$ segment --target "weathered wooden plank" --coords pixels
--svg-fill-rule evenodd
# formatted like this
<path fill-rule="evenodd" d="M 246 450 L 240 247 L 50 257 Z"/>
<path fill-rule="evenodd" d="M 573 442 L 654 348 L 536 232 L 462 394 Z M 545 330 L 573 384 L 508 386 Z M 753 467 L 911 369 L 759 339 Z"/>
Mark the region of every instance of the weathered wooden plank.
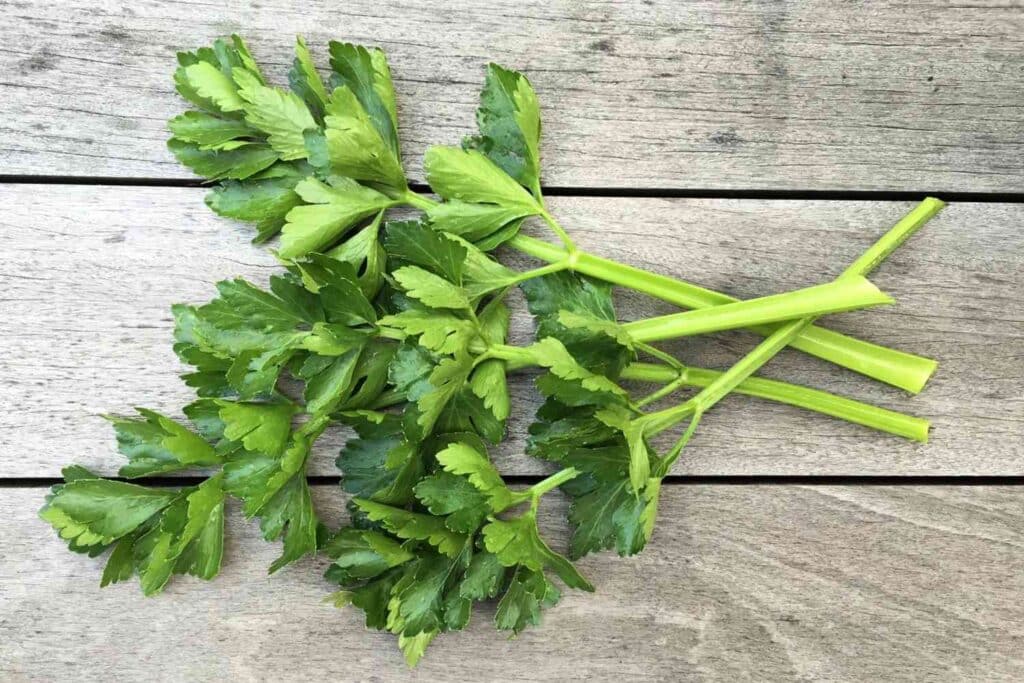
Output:
<path fill-rule="evenodd" d="M 314 676 L 334 680 L 655 680 L 1019 680 L 1024 674 L 1024 610 L 1018 597 L 1024 589 L 1024 540 L 1019 489 L 980 487 L 669 487 L 664 491 L 660 525 L 649 549 L 634 559 L 605 554 L 584 559 L 580 567 L 598 588 L 595 594 L 568 593 L 545 617 L 544 624 L 511 642 L 492 630 L 490 609 L 477 614 L 467 632 L 438 639 L 414 675 L 407 673 L 390 636 L 365 632 L 355 611 L 338 611 L 321 601 L 331 588 L 320 576 L 325 561 L 309 559 L 270 578 L 264 572 L 280 548 L 259 540 L 256 527 L 230 515 L 224 573 L 212 583 L 176 578 L 163 596 L 145 600 L 133 583 L 98 589 L 101 561 L 69 554 L 34 515 L 44 492 L 40 489 L 7 489 L 0 500 L 5 536 L 0 565 L 0 672 L 5 680 L 308 680 Z M 316 499 L 328 519 L 339 519 L 341 495 L 320 488 Z M 561 530 L 562 505 L 546 505 L 546 526 Z"/>
<path fill-rule="evenodd" d="M 202 302 L 214 295 L 213 282 L 240 275 L 263 283 L 278 266 L 264 249 L 248 244 L 248 228 L 213 217 L 196 189 L 0 185 L 6 267 L 0 275 L 4 304 L 0 322 L 2 394 L 0 476 L 53 476 L 71 460 L 111 473 L 121 463 L 102 413 L 124 414 L 139 404 L 174 414 L 192 397 L 175 376 L 182 370 L 171 350 L 171 302 Z M 1024 237 L 1019 229 L 1024 212 L 1020 205 L 963 204 L 950 206 L 878 271 L 876 282 L 899 300 L 895 307 L 833 317 L 827 324 L 872 340 L 941 359 L 940 372 L 922 394 L 913 398 L 797 352 L 785 352 L 765 369 L 765 375 L 798 382 L 929 417 L 935 422 L 932 444 L 915 445 L 791 408 L 732 396 L 707 418 L 677 472 L 708 474 L 1021 474 L 1024 470 L 1024 301 Z M 558 198 L 551 205 L 585 248 L 747 298 L 812 284 L 834 276 L 909 208 L 904 203 Z M 544 468 L 522 455 L 525 429 L 538 402 L 528 378 L 513 384 L 516 408 L 509 441 L 495 455 L 507 473 L 537 473 Z M 753 335 L 733 333 L 667 345 L 689 363 L 724 368 L 754 343 Z M 669 306 L 624 294 L 619 309 L 629 318 L 669 312 Z M 312 472 L 331 475 L 340 433 L 325 439 Z M 514 320 L 514 337 L 521 343 L 529 339 L 531 322 L 521 310 Z M 510 254 L 514 264 L 525 268 L 527 262 Z"/>
<path fill-rule="evenodd" d="M 330 38 L 382 45 L 391 56 L 400 96 L 408 169 L 420 178 L 420 157 L 427 144 L 453 143 L 469 131 L 485 63 L 493 60 L 528 72 L 544 106 L 547 184 L 567 186 L 636 187 L 1018 191 L 1024 178 L 1019 136 L 1024 117 L 1024 18 L 1017 3 L 861 3 L 691 2 L 564 2 L 472 0 L 457 3 L 408 1 L 399 6 L 369 0 L 288 2 L 169 2 L 99 3 L 76 0 L 61 2 L 1 2 L 0 48 L 0 173 L 172 177 L 187 176 L 166 151 L 164 121 L 182 108 L 169 83 L 176 50 L 192 49 L 235 30 L 243 33 L 277 82 L 284 83 L 294 33 L 305 34 L 319 52 Z"/>

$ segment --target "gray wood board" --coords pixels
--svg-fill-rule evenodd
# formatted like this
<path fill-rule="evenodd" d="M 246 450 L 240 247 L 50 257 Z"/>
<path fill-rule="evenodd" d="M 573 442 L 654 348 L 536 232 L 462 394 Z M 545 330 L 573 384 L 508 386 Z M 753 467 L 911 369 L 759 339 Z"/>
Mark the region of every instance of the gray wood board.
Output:
<path fill-rule="evenodd" d="M 322 602 L 332 587 L 320 577 L 326 560 L 309 558 L 269 578 L 265 571 L 281 547 L 260 540 L 257 525 L 230 514 L 224 572 L 211 583 L 175 577 L 163 596 L 143 598 L 135 582 L 99 589 L 102 560 L 71 554 L 36 515 L 43 489 L 8 489 L 0 500 L 5 535 L 0 563 L 0 675 L 5 680 L 310 680 L 568 680 L 1020 680 L 1024 673 L 1024 606 L 1024 537 L 1018 489 L 989 487 L 917 487 L 669 486 L 664 490 L 658 529 L 646 552 L 627 560 L 608 553 L 584 558 L 579 567 L 597 586 L 596 594 L 570 592 L 545 615 L 543 624 L 510 641 L 492 628 L 493 606 L 478 610 L 467 632 L 439 637 L 414 675 L 407 672 L 390 635 L 365 632 L 357 611 L 338 611 Z M 546 534 L 557 548 L 564 543 L 563 503 L 555 501 L 542 507 Z M 318 486 L 315 497 L 320 513 L 333 524 L 342 518 L 341 494 Z"/>
<path fill-rule="evenodd" d="M 182 369 L 172 352 L 170 304 L 180 301 L 199 303 L 213 296 L 215 281 L 241 275 L 263 284 L 279 267 L 265 249 L 248 244 L 249 228 L 217 218 L 204 206 L 200 189 L 1 185 L 3 251 L 7 264 L 0 274 L 4 302 L 0 325 L 0 445 L 0 477 L 58 476 L 60 466 L 75 461 L 111 474 L 122 462 L 102 413 L 127 414 L 137 404 L 175 415 L 193 397 L 176 376 Z M 729 397 L 705 419 L 676 472 L 682 474 L 963 474 L 1018 475 L 1024 473 L 1024 261 L 1021 205 L 961 204 L 950 206 L 879 269 L 875 281 L 899 300 L 897 306 L 831 317 L 826 324 L 867 339 L 940 359 L 940 370 L 922 394 L 913 397 L 795 351 L 786 351 L 765 368 L 764 375 L 809 385 L 933 419 L 932 443 L 921 446 L 799 410 L 739 396 Z M 904 203 L 860 202 L 556 198 L 551 206 L 586 249 L 748 298 L 831 279 L 912 205 Z M 525 430 L 539 401 L 527 376 L 512 383 L 515 408 L 508 441 L 495 451 L 505 473 L 537 474 L 546 467 L 522 455 Z M 666 345 L 688 363 L 724 368 L 755 344 L 754 335 L 737 332 Z M 672 307 L 635 295 L 622 295 L 618 306 L 625 319 L 670 312 Z M 345 432 L 324 436 L 310 472 L 337 475 L 332 463 Z M 513 337 L 522 344 L 530 339 L 531 323 L 519 300 Z M 525 258 L 503 254 L 512 265 L 528 267 Z"/>
<path fill-rule="evenodd" d="M 184 108 L 171 86 L 175 52 L 209 44 L 216 37 L 239 31 L 276 82 L 285 83 L 294 34 L 304 34 L 326 68 L 326 41 L 336 39 L 379 45 L 388 50 L 396 77 L 408 170 L 413 178 L 421 178 L 420 157 L 428 144 L 453 144 L 473 129 L 473 114 L 486 63 L 492 60 L 528 73 L 540 95 L 545 125 L 545 183 L 561 186 L 612 187 L 1019 191 L 1024 177 L 1020 133 L 1024 119 L 1024 16 L 1018 3 L 862 3 L 694 2 L 565 2 L 469 0 L 463 2 L 271 1 L 100 3 L 72 0 L 61 2 L 0 2 L 0 119 L 0 173 L 38 175 L 187 177 L 165 148 L 165 121 Z"/>

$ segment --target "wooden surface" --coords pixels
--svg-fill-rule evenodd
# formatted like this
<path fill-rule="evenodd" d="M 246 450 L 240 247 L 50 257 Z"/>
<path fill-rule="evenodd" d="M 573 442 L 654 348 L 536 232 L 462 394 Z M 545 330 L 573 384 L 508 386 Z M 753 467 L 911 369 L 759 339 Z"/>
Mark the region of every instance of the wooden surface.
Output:
<path fill-rule="evenodd" d="M 111 429 L 99 413 L 124 414 L 137 404 L 175 414 L 191 395 L 176 375 L 183 370 L 172 353 L 170 305 L 177 301 L 202 302 L 214 295 L 213 282 L 240 275 L 262 283 L 278 266 L 264 248 L 249 245 L 247 227 L 214 217 L 203 203 L 201 189 L 0 185 L 9 266 L 0 273 L 0 285 L 8 302 L 0 326 L 6 347 L 0 366 L 10 404 L 24 408 L 0 412 L 0 429 L 16 457 L 0 459 L 0 476 L 53 477 L 70 459 L 112 474 L 124 459 L 114 451 Z M 915 398 L 796 352 L 787 352 L 767 366 L 765 373 L 933 419 L 932 442 L 919 445 L 795 409 L 737 396 L 729 398 L 707 418 L 675 472 L 682 474 L 960 474 L 1023 475 L 1024 471 L 1024 239 L 1023 205 L 953 204 L 880 268 L 874 281 L 898 300 L 897 306 L 830 318 L 826 324 L 871 340 L 941 359 L 937 377 Z M 676 199 L 554 198 L 551 203 L 585 248 L 747 298 L 813 284 L 832 278 L 910 207 L 911 203 Z M 546 467 L 522 454 L 525 430 L 539 401 L 528 375 L 516 382 L 511 437 L 494 455 L 508 474 L 538 474 Z M 724 368 L 753 345 L 755 336 L 737 332 L 667 346 L 694 365 Z M 671 311 L 670 307 L 639 296 L 622 297 L 619 307 L 629 318 Z M 338 474 L 332 463 L 345 433 L 339 430 L 319 446 L 315 474 Z M 530 318 L 516 315 L 513 336 L 523 343 L 530 338 Z"/>
<path fill-rule="evenodd" d="M 544 626 L 510 641 L 493 630 L 490 611 L 477 612 L 467 632 L 438 638 L 413 676 L 407 673 L 390 636 L 366 632 L 356 611 L 337 610 L 321 601 L 331 588 L 320 576 L 326 562 L 312 558 L 269 578 L 264 571 L 280 549 L 260 541 L 255 525 L 230 515 L 224 572 L 214 583 L 175 578 L 164 595 L 147 599 L 130 583 L 99 590 L 99 561 L 68 554 L 33 515 L 44 491 L 33 488 L 12 490 L 0 500 L 0 512 L 7 528 L 0 568 L 0 669 L 8 680 L 310 680 L 451 681 L 562 680 L 1020 680 L 1024 642 L 1024 532 L 1018 489 L 986 487 L 901 487 L 685 486 L 666 490 L 660 512 L 661 522 L 650 547 L 637 558 L 623 559 L 608 553 L 585 559 L 580 569 L 597 584 L 595 594 L 568 593 L 545 617 Z M 329 520 L 340 518 L 341 493 L 319 488 L 316 502 Z M 545 525 L 559 530 L 563 511 L 558 503 L 546 505 Z"/>
<path fill-rule="evenodd" d="M 304 680 L 1023 680 L 1024 492 L 1024 156 L 1024 7 L 1019 1 L 882 3 L 466 0 L 458 3 L 283 0 L 204 2 L 0 1 L 0 182 L 0 242 L 0 681 Z M 225 571 L 214 583 L 176 579 L 163 597 L 143 599 L 134 584 L 99 590 L 101 562 L 70 554 L 36 516 L 48 483 L 71 461 L 113 474 L 121 461 L 102 413 L 127 413 L 136 403 L 173 413 L 189 398 L 170 347 L 170 303 L 209 299 L 214 281 L 238 275 L 263 283 L 278 266 L 242 226 L 215 218 L 202 203 L 203 189 L 166 186 L 189 175 L 166 152 L 165 120 L 183 109 L 170 85 L 175 53 L 236 31 L 244 35 L 272 78 L 283 84 L 294 33 L 305 34 L 322 66 L 328 38 L 377 44 L 388 50 L 395 73 L 407 169 L 418 180 L 422 152 L 429 143 L 454 143 L 469 131 L 486 61 L 525 70 L 539 92 L 544 116 L 544 182 L 562 190 L 550 205 L 582 245 L 598 253 L 746 297 L 817 283 L 835 275 L 912 205 L 884 200 L 890 192 L 979 193 L 950 206 L 872 277 L 900 302 L 891 308 L 828 318 L 826 325 L 941 360 L 939 371 L 924 393 L 912 398 L 796 352 L 781 353 L 762 373 L 925 416 L 934 422 L 931 444 L 921 446 L 755 399 L 731 397 L 705 419 L 675 474 L 749 475 L 756 486 L 665 484 L 659 527 L 647 552 L 628 561 L 607 553 L 582 562 L 598 593 L 567 596 L 538 627 L 509 642 L 479 613 L 468 632 L 440 639 L 416 672 L 408 673 L 390 636 L 365 632 L 356 613 L 325 606 L 324 560 L 310 558 L 269 579 L 265 569 L 280 550 L 232 511 Z M 534 475 L 545 469 L 522 455 L 523 433 L 537 402 L 528 376 L 515 381 L 511 438 L 493 454 L 505 474 Z M 689 363 L 723 368 L 755 342 L 739 331 L 670 347 Z M 315 486 L 317 510 L 329 524 L 341 523 L 343 499 L 335 487 Z M 342 431 L 319 443 L 311 474 L 331 475 Z M 623 294 L 618 302 L 627 319 L 671 311 L 666 305 Z M 564 544 L 564 505 L 556 500 L 544 510 L 551 537 Z M 864 201 L 821 201 L 820 190 L 861 190 Z M 804 475 L 809 485 L 768 484 L 758 475 Z M 945 485 L 909 486 L 907 475 L 943 475 Z M 752 200 L 759 190 L 791 190 L 788 201 Z M 734 199 L 658 199 L 726 190 Z M 517 341 L 529 338 L 529 320 L 520 312 L 513 321 Z M 986 475 L 999 486 L 967 485 L 969 475 Z M 626 188 L 652 190 L 652 198 L 622 197 Z M 110 186 L 111 177 L 162 187 Z M 72 176 L 85 185 L 55 184 L 53 176 Z"/>
<path fill-rule="evenodd" d="M 329 38 L 377 44 L 388 50 L 396 77 L 407 166 L 417 178 L 425 145 L 455 142 L 469 131 L 485 65 L 490 60 L 527 72 L 543 104 L 545 183 L 563 186 L 694 188 L 855 189 L 937 191 L 1020 191 L 1023 179 L 1020 132 L 1024 123 L 1024 15 L 1018 2 L 950 3 L 940 0 L 911 3 L 745 2 L 465 0 L 455 3 L 303 0 L 197 2 L 61 0 L 0 1 L 0 98 L 9 114 L 0 125 L 0 173 L 94 176 L 185 177 L 165 148 L 165 120 L 183 108 L 171 87 L 174 52 L 208 44 L 216 37 L 236 31 L 247 37 L 258 60 L 282 84 L 291 61 L 292 35 L 305 34 L 322 66 Z"/>

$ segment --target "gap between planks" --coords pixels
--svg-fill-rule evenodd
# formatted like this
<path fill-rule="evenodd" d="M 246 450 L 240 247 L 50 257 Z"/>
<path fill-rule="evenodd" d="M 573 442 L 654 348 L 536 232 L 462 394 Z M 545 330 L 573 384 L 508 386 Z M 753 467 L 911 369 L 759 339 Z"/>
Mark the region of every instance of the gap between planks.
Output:
<path fill-rule="evenodd" d="M 967 192 L 928 190 L 885 191 L 867 190 L 819 190 L 803 189 L 777 190 L 761 188 L 727 189 L 701 188 L 664 188 L 544 186 L 541 191 L 548 197 L 643 198 L 660 199 L 731 199 L 776 200 L 875 201 L 903 202 L 919 200 L 927 196 L 934 196 L 950 203 L 1024 203 L 1024 192 Z M 213 185 L 196 178 L 176 178 L 28 175 L 0 175 L 0 184 L 74 185 L 85 186 L 202 188 Z M 420 183 L 410 183 L 409 188 L 416 192 L 431 192 L 430 186 Z"/>
<path fill-rule="evenodd" d="M 934 486 L 938 487 L 957 486 L 1024 486 L 1024 476 L 976 475 L 736 475 L 669 475 L 663 479 L 663 485 L 676 486 L 794 486 Z M 200 484 L 209 477 L 190 475 L 177 477 L 169 476 L 159 476 L 130 479 L 123 477 L 109 476 L 103 478 L 132 483 L 145 483 L 151 486 L 191 486 Z M 63 479 L 55 477 L 13 477 L 0 479 L 0 488 L 43 488 L 63 483 Z M 503 475 L 504 482 L 511 485 L 530 486 L 542 480 L 543 475 Z M 311 475 L 306 478 L 311 486 L 338 486 L 341 480 L 341 476 Z"/>

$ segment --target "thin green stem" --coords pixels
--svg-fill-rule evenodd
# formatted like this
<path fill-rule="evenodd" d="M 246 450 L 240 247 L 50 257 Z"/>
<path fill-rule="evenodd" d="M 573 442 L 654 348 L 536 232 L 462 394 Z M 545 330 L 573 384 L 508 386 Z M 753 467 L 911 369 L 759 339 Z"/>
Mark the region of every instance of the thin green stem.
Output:
<path fill-rule="evenodd" d="M 402 196 L 401 200 L 408 205 L 426 212 L 435 207 L 440 203 L 425 195 L 408 189 Z"/>
<path fill-rule="evenodd" d="M 766 363 L 816 321 L 816 314 L 808 316 L 785 323 L 730 368 L 715 379 L 694 397 L 679 407 L 651 414 L 642 418 L 645 434 L 653 434 L 663 430 L 689 415 L 702 415 Z M 863 279 L 863 275 L 875 266 L 906 240 L 912 230 L 905 225 L 897 224 L 877 241 L 838 278 L 836 282 L 853 282 Z"/>
<path fill-rule="evenodd" d="M 660 360 L 678 371 L 683 371 L 686 367 L 674 357 L 667 353 L 651 345 L 644 343 L 637 343 L 635 348 Z"/>
<path fill-rule="evenodd" d="M 938 365 L 933 360 L 874 344 L 811 325 L 791 345 L 804 352 L 913 393 L 919 393 Z M 738 300 L 733 297 L 685 282 L 606 259 L 581 251 L 576 251 L 573 267 L 576 271 L 617 285 L 629 287 L 684 308 L 699 309 L 731 303 Z M 898 222 L 894 230 L 903 236 L 895 242 L 902 242 L 940 211 L 944 204 L 936 198 L 927 198 Z M 523 253 L 548 262 L 564 259 L 567 252 L 558 246 L 520 234 L 505 244 Z M 751 329 L 764 337 L 770 334 L 777 325 L 762 325 Z M 873 249 L 861 257 L 867 259 L 869 253 L 881 254 Z M 877 264 L 878 258 L 870 258 L 871 266 Z"/>
<path fill-rule="evenodd" d="M 574 242 L 569 235 L 554 217 L 545 209 L 544 209 L 540 215 L 547 224 L 562 242 L 566 251 L 572 254 L 577 250 Z"/>
<path fill-rule="evenodd" d="M 570 262 L 568 258 L 562 261 L 552 263 L 548 265 L 521 272 L 512 280 L 510 284 L 515 285 L 529 280 L 565 270 L 570 267 Z"/>
<path fill-rule="evenodd" d="M 527 490 L 534 500 L 538 500 L 541 496 L 574 478 L 578 476 L 581 472 L 571 467 L 559 471 L 532 486 Z"/>
<path fill-rule="evenodd" d="M 726 304 L 721 306 L 678 313 L 624 324 L 623 328 L 637 341 L 649 342 L 739 328 L 767 323 L 852 310 L 882 304 L 893 303 L 891 299 L 863 277 L 846 275 L 833 282 L 780 294 Z"/>
<path fill-rule="evenodd" d="M 905 438 L 925 443 L 928 439 L 930 424 L 928 420 L 883 408 L 815 389 L 785 382 L 757 377 L 749 377 L 734 388 L 735 392 L 816 412 Z M 633 363 L 625 369 L 620 379 L 644 382 L 670 383 L 679 379 L 678 371 L 669 367 L 647 363 Z M 703 388 L 708 386 L 723 373 L 719 371 L 687 366 L 682 378 L 685 386 Z"/>
<path fill-rule="evenodd" d="M 680 374 L 676 378 L 657 390 L 649 394 L 633 404 L 638 410 L 665 397 L 670 395 L 680 388 L 689 384 L 685 374 Z"/>

